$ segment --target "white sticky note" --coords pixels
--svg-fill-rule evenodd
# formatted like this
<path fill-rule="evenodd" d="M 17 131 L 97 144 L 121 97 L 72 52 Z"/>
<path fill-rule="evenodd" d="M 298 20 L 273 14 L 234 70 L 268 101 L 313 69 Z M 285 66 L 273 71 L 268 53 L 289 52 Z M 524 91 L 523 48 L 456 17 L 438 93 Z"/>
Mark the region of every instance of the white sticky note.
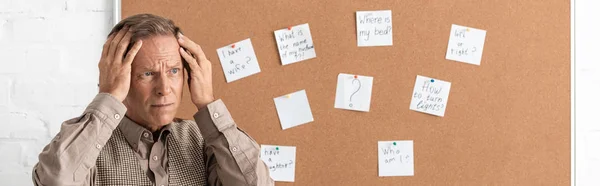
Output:
<path fill-rule="evenodd" d="M 371 97 L 373 81 L 373 77 L 367 76 L 354 75 L 341 73 L 338 76 L 335 102 L 334 107 L 339 109 L 343 109 L 359 111 L 368 112 L 370 108 Z"/>
<path fill-rule="evenodd" d="M 316 53 L 314 47 L 313 42 L 308 23 L 299 25 L 275 31 L 274 33 L 278 48 L 282 65 L 292 64 L 298 62 L 316 57 Z"/>
<path fill-rule="evenodd" d="M 407 140 L 403 141 L 378 141 L 378 161 L 379 177 L 390 176 L 414 176 L 414 164 L 413 141 L 411 140 Z"/>
<path fill-rule="evenodd" d="M 260 72 L 260 68 L 252 45 L 250 38 L 243 40 L 218 49 L 217 51 L 226 79 L 228 83 Z"/>
<path fill-rule="evenodd" d="M 480 65 L 481 60 L 485 41 L 486 32 L 487 31 L 453 24 L 451 28 L 450 36 L 446 55 L 446 59 L 477 65 Z"/>
<path fill-rule="evenodd" d="M 434 115 L 443 117 L 444 116 L 449 94 L 452 83 L 444 81 L 422 76 L 417 75 L 410 105 L 410 109 L 413 110 Z"/>
<path fill-rule="evenodd" d="M 294 182 L 295 175 L 296 153 L 296 147 L 292 146 L 287 146 L 265 145 L 261 145 L 261 152 L 260 157 L 262 161 L 266 164 L 270 172 L 271 178 L 275 181 L 290 182 Z"/>
<path fill-rule="evenodd" d="M 392 15 L 391 10 L 382 10 L 378 11 L 357 11 L 356 14 L 357 36 L 357 44 L 359 47 L 368 46 L 389 46 L 393 45 L 392 19 Z"/>
<path fill-rule="evenodd" d="M 281 125 L 283 130 L 300 125 L 310 122 L 314 121 L 313 117 L 308 100 L 305 90 L 301 90 L 296 92 L 286 95 L 275 98 L 274 99 L 275 104 Z"/>

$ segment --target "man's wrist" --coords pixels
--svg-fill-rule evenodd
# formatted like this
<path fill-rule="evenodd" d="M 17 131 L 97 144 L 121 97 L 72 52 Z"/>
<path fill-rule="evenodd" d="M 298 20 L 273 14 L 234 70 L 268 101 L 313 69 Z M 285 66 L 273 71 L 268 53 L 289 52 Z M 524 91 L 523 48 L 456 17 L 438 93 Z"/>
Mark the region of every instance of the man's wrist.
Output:
<path fill-rule="evenodd" d="M 203 101 L 197 104 L 196 105 L 196 106 L 199 111 L 203 109 L 209 104 L 215 101 L 215 99 L 213 98 L 211 99 L 206 100 L 208 101 Z"/>

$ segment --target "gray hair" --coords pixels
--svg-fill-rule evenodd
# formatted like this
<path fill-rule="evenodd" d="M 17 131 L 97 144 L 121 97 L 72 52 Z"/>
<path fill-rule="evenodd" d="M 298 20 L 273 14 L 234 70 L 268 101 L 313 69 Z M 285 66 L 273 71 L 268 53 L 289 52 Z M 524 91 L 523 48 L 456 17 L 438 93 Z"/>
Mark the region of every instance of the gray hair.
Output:
<path fill-rule="evenodd" d="M 116 25 L 113 28 L 109 34 L 108 37 L 114 33 L 116 33 L 126 26 L 128 26 L 132 31 L 132 36 L 129 44 L 125 53 L 126 55 L 136 41 L 143 39 L 150 36 L 165 35 L 169 35 L 171 34 L 176 37 L 182 30 L 177 26 L 176 26 L 172 20 L 159 16 L 151 14 L 138 14 L 126 18 L 122 20 Z"/>

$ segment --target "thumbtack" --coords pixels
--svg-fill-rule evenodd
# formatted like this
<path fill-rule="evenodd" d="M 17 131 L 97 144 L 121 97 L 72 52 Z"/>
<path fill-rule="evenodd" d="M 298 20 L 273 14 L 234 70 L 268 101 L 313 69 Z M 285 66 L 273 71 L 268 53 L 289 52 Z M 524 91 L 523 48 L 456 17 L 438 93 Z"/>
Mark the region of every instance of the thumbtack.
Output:
<path fill-rule="evenodd" d="M 467 28 L 467 32 L 471 31 L 469 30 L 471 29 Z"/>
<path fill-rule="evenodd" d="M 354 75 L 354 78 L 357 79 L 357 75 Z"/>
<path fill-rule="evenodd" d="M 286 29 L 291 30 L 292 27 L 290 26 Z"/>
<path fill-rule="evenodd" d="M 279 147 L 276 147 L 276 150 L 279 150 Z"/>
<path fill-rule="evenodd" d="M 393 142 L 394 147 L 396 144 L 396 142 Z"/>
<path fill-rule="evenodd" d="M 235 48 L 235 44 L 233 44 L 232 43 L 231 48 Z"/>
<path fill-rule="evenodd" d="M 290 98 L 292 96 L 289 94 L 285 96 L 287 97 L 285 98 Z"/>
<path fill-rule="evenodd" d="M 432 84 L 434 81 L 434 79 L 431 79 Z"/>

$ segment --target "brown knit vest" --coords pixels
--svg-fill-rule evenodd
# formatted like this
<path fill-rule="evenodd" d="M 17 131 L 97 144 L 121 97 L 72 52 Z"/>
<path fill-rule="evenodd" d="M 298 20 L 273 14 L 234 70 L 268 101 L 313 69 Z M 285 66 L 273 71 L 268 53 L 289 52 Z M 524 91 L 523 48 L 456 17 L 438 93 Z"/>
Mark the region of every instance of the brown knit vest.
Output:
<path fill-rule="evenodd" d="M 195 122 L 188 120 L 172 123 L 172 129 L 166 140 L 168 155 L 168 163 L 169 185 L 199 186 L 207 183 L 205 162 L 203 150 L 204 144 L 203 138 Z M 140 163 L 133 150 L 128 144 L 121 130 L 117 127 L 96 160 L 96 172 L 95 181 L 96 185 L 108 185 L 112 186 L 121 185 L 150 186 L 152 183 L 140 167 Z"/>

